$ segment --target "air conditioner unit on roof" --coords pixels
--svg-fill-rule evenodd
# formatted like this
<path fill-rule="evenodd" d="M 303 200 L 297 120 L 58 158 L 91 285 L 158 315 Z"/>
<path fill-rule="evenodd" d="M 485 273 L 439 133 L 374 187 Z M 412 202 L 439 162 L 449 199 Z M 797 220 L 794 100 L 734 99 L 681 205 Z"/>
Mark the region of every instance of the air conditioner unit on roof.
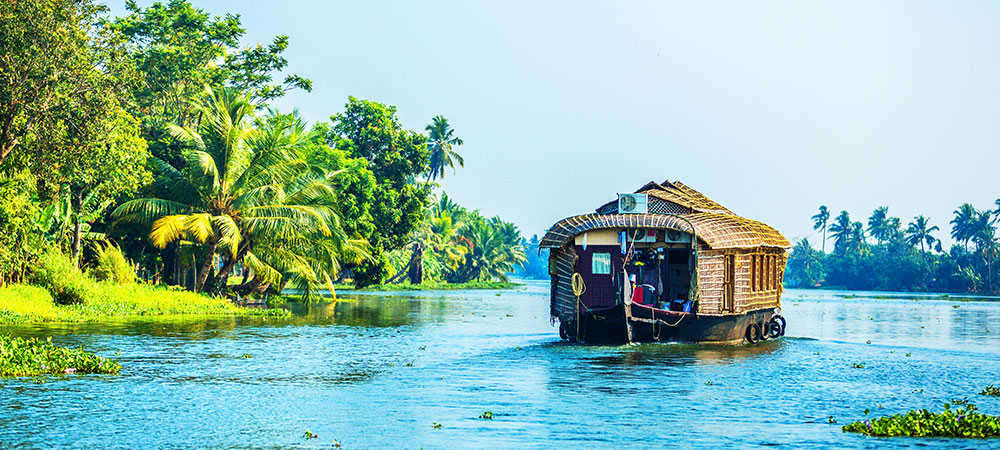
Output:
<path fill-rule="evenodd" d="M 640 194 L 625 193 L 619 194 L 618 205 L 618 214 L 644 214 L 648 212 L 648 198 L 646 194 Z"/>

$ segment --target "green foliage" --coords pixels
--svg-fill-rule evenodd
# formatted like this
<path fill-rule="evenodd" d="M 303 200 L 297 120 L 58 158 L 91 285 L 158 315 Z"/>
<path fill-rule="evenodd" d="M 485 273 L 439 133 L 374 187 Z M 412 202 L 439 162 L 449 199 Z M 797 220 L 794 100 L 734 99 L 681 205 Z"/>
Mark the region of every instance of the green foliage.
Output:
<path fill-rule="evenodd" d="M 48 290 L 34 286 L 15 284 L 0 289 L 0 324 L 52 322 L 66 323 L 103 321 L 134 318 L 190 316 L 222 316 L 287 317 L 289 313 L 281 309 L 260 309 L 240 307 L 225 299 L 208 297 L 197 293 L 140 284 L 130 284 L 122 285 L 90 281 L 89 294 L 82 303 L 67 305 L 57 304 Z"/>
<path fill-rule="evenodd" d="M 980 413 L 974 405 L 962 402 L 962 407 L 953 410 L 950 404 L 944 404 L 944 411 L 939 413 L 924 409 L 911 411 L 905 414 L 901 414 L 869 420 L 857 421 L 842 427 L 842 431 L 865 434 L 871 436 L 896 437 L 942 437 L 981 438 L 1000 437 L 1000 417 Z"/>
<path fill-rule="evenodd" d="M 1000 397 L 1000 387 L 995 386 L 991 385 L 987 385 L 979 394 L 979 395 Z"/>
<path fill-rule="evenodd" d="M 107 86 L 100 81 L 96 67 L 112 68 L 118 65 L 103 59 L 100 50 L 91 33 L 98 16 L 107 9 L 89 0 L 25 0 L 6 3 L 0 10 L 0 74 L 0 164 L 18 147 L 28 147 L 16 160 L 23 163 L 39 150 L 37 144 L 53 131 L 64 128 L 66 114 L 78 104 L 95 99 L 94 91 L 100 91 Z"/>
<path fill-rule="evenodd" d="M 402 276 L 413 273 L 414 265 L 419 265 L 423 279 L 435 281 L 442 280 L 459 284 L 474 281 L 508 281 L 507 276 L 523 263 L 525 259 L 522 236 L 516 226 L 497 217 L 486 219 L 476 211 L 469 211 L 454 202 L 443 192 L 440 199 L 427 210 L 425 218 L 411 237 L 411 241 L 406 248 L 390 254 L 397 274 L 392 281 L 401 280 Z"/>
<path fill-rule="evenodd" d="M 517 227 L 496 217 L 486 220 L 475 214 L 467 220 L 459 230 L 458 235 L 468 248 L 460 264 L 446 274 L 446 280 L 459 283 L 475 280 L 491 280 L 508 281 L 507 274 L 513 272 L 515 267 L 523 263 L 525 257 L 521 242 L 521 236 Z"/>
<path fill-rule="evenodd" d="M 338 255 L 349 250 L 361 253 L 363 243 L 349 239 L 339 226 L 340 221 L 334 209 L 336 198 L 330 182 L 335 173 L 309 164 L 301 152 L 308 141 L 304 124 L 298 116 L 274 113 L 251 124 L 253 108 L 243 94 L 228 88 L 210 90 L 196 105 L 202 120 L 197 129 L 171 124 L 172 135 L 189 145 L 183 155 L 188 164 L 183 171 L 160 163 L 160 171 L 172 181 L 160 198 L 145 198 L 126 202 L 114 212 L 121 221 L 152 224 L 150 238 L 156 247 L 163 248 L 172 243 L 193 243 L 202 248 L 195 288 L 213 291 L 223 288 L 235 264 L 243 264 L 252 270 L 254 278 L 246 290 L 265 290 L 269 285 L 281 286 L 290 281 L 312 289 L 316 286 L 332 286 L 332 277 L 339 271 Z M 212 260 L 217 252 L 227 261 L 216 275 L 212 273 Z"/>
<path fill-rule="evenodd" d="M 525 260 L 523 264 L 515 268 L 514 276 L 527 279 L 549 279 L 550 275 L 548 266 L 549 260 L 549 249 L 545 248 L 539 249 L 539 239 L 537 235 L 532 235 L 531 239 L 523 239 L 521 244 L 525 255 Z"/>
<path fill-rule="evenodd" d="M 795 245 L 787 262 L 787 266 L 784 281 L 788 286 L 792 287 L 811 288 L 820 285 L 825 276 L 825 271 L 823 263 L 827 256 L 820 251 L 813 249 L 807 239 L 803 239 Z"/>
<path fill-rule="evenodd" d="M 95 260 L 95 266 L 90 270 L 90 274 L 96 281 L 105 281 L 120 284 L 131 284 L 135 282 L 136 278 L 136 274 L 132 265 L 125 257 L 119 248 L 115 246 L 107 245 L 98 249 Z"/>
<path fill-rule="evenodd" d="M 460 167 L 464 167 L 464 158 L 454 150 L 454 147 L 463 145 L 463 140 L 454 135 L 454 131 L 444 116 L 437 115 L 432 118 L 432 123 L 426 126 L 429 136 L 429 160 L 428 177 L 430 181 L 439 178 L 444 179 L 446 174 L 445 169 L 450 168 L 454 170 L 456 161 Z"/>
<path fill-rule="evenodd" d="M 70 373 L 83 374 L 87 373 L 108 374 L 118 374 L 121 369 L 121 364 L 87 352 L 81 349 L 73 349 L 56 346 L 51 343 L 51 339 L 47 340 L 29 339 L 0 335 L 0 377 L 10 377 L 33 376 L 49 374 L 56 375 Z"/>
<path fill-rule="evenodd" d="M 69 257 L 56 250 L 49 250 L 39 258 L 37 264 L 32 270 L 29 280 L 32 284 L 48 289 L 56 303 L 64 305 L 79 304 L 97 295 L 92 282 L 75 266 Z"/>
<path fill-rule="evenodd" d="M 312 82 L 298 75 L 287 75 L 282 83 L 275 83 L 272 76 L 286 67 L 287 62 L 282 55 L 288 44 L 288 36 L 276 36 L 269 46 L 258 45 L 240 49 L 240 41 L 245 33 L 238 15 L 214 16 L 184 0 L 172 0 L 166 3 L 156 2 L 143 9 L 131 0 L 126 2 L 127 14 L 104 24 L 114 35 L 122 37 L 128 45 L 127 56 L 134 61 L 143 79 L 131 92 L 136 102 L 135 113 L 142 121 L 142 135 L 150 144 L 151 154 L 175 167 L 182 167 L 184 145 L 166 132 L 166 124 L 173 123 L 188 127 L 198 120 L 197 113 L 190 100 L 198 97 L 206 85 L 215 87 L 230 86 L 247 93 L 256 107 L 295 88 L 310 90 Z"/>
<path fill-rule="evenodd" d="M 30 265 L 42 252 L 44 245 L 42 232 L 35 219 L 40 212 L 39 204 L 35 200 L 35 179 L 26 171 L 19 171 L 13 175 L 0 178 L 0 286 L 9 282 L 17 282 L 23 279 Z"/>
<path fill-rule="evenodd" d="M 903 231 L 898 218 L 888 216 L 888 207 L 877 208 L 868 220 L 868 233 L 877 240 L 875 244 L 869 243 L 859 222 L 852 222 L 846 211 L 841 212 L 829 228 L 835 241 L 834 252 L 829 254 L 814 250 L 805 239 L 796 244 L 789 259 L 784 279 L 787 285 L 794 287 L 809 287 L 828 286 L 852 289 L 900 291 L 928 291 L 998 293 L 998 266 L 995 262 L 1000 249 L 996 234 L 996 225 L 1000 219 L 1000 211 L 984 210 L 979 212 L 968 203 L 955 210 L 951 235 L 964 244 L 953 246 L 949 252 L 942 251 L 941 243 L 933 234 L 940 229 L 930 224 L 930 220 L 921 215 L 915 217 Z M 812 218 L 817 229 L 823 229 L 823 208 L 820 213 Z M 968 243 L 975 244 L 971 250 Z"/>
<path fill-rule="evenodd" d="M 325 131 L 324 142 L 331 148 L 342 150 L 351 158 L 363 158 L 375 179 L 375 185 L 371 188 L 370 203 L 366 192 L 363 201 L 368 205 L 353 216 L 363 223 L 358 225 L 359 236 L 369 241 L 372 258 L 351 267 L 358 286 L 380 283 L 388 273 L 388 259 L 383 253 L 399 248 L 408 243 L 408 236 L 422 220 L 429 193 L 429 187 L 415 184 L 415 178 L 425 172 L 428 165 L 427 138 L 418 132 L 401 128 L 395 107 L 350 97 L 342 113 L 331 116 L 332 127 L 321 126 L 317 131 Z M 367 185 L 355 184 L 354 188 L 367 189 Z"/>

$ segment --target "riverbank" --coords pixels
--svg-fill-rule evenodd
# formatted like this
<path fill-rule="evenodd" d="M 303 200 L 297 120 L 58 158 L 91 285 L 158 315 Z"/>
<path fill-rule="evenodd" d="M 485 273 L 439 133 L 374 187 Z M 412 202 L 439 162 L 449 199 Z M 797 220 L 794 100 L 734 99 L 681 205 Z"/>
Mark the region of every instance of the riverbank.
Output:
<path fill-rule="evenodd" d="M 67 348 L 53 345 L 50 340 L 26 339 L 0 335 L 0 377 L 13 377 L 70 374 L 118 374 L 121 369 L 120 364 L 80 349 Z"/>
<path fill-rule="evenodd" d="M 429 281 L 419 284 L 411 284 L 407 283 L 395 284 L 384 284 L 374 285 L 362 288 L 357 288 L 349 284 L 339 284 L 334 286 L 337 291 L 429 291 L 452 290 L 500 290 L 511 289 L 523 286 L 521 283 L 493 281 L 475 281 L 463 283 L 451 283 L 443 282 Z"/>
<path fill-rule="evenodd" d="M 139 284 L 129 284 L 95 283 L 94 295 L 90 295 L 81 303 L 69 305 L 57 304 L 48 290 L 40 287 L 22 284 L 13 284 L 0 288 L 0 325 L 13 324 L 59 322 L 67 323 L 94 322 L 135 318 L 191 316 L 217 317 L 221 316 L 240 317 L 287 317 L 289 312 L 279 309 L 259 309 L 240 307 L 225 299 L 214 298 L 191 292 L 164 287 Z"/>

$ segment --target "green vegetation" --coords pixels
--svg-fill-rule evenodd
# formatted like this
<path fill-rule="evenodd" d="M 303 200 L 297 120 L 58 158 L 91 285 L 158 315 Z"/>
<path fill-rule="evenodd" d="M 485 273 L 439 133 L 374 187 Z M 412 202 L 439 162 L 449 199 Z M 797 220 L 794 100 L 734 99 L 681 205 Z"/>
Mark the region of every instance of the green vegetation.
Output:
<path fill-rule="evenodd" d="M 784 279 L 789 287 L 832 287 L 862 290 L 963 292 L 991 295 L 1000 294 L 1000 267 L 995 263 L 1000 249 L 997 230 L 1000 219 L 1000 199 L 995 209 L 976 210 L 971 204 L 964 204 L 955 210 L 951 225 L 951 235 L 958 243 L 946 252 L 934 234 L 940 230 L 924 216 L 916 216 L 904 229 L 899 218 L 889 216 L 887 207 L 878 207 L 869 218 L 867 225 L 852 220 L 847 211 L 842 211 L 831 223 L 828 209 L 823 205 L 812 218 L 815 229 L 823 232 L 823 241 L 818 251 L 805 238 L 796 244 L 789 259 Z M 827 230 L 835 243 L 832 253 L 825 252 Z"/>
<path fill-rule="evenodd" d="M 10 377 L 69 374 L 118 374 L 121 369 L 121 364 L 87 352 L 81 349 L 71 349 L 53 345 L 50 340 L 25 339 L 0 335 L 0 377 Z"/>
<path fill-rule="evenodd" d="M 871 436 L 894 437 L 940 437 L 983 438 L 1000 437 L 1000 417 L 980 413 L 974 405 L 963 402 L 952 402 L 961 408 L 952 409 L 952 404 L 944 404 L 944 411 L 939 413 L 924 409 L 911 411 L 907 413 L 867 420 L 853 422 L 842 427 L 842 431 L 865 434 Z"/>
<path fill-rule="evenodd" d="M 992 385 L 987 385 L 978 395 L 991 396 L 995 396 L 1000 397 L 1000 388 Z"/>
<path fill-rule="evenodd" d="M 411 235 L 412 239 L 403 250 L 390 254 L 390 260 L 397 273 L 388 282 L 395 283 L 408 279 L 412 285 L 421 285 L 427 280 L 461 284 L 477 281 L 487 282 L 493 280 L 504 282 L 508 281 L 507 275 L 524 262 L 525 256 L 521 243 L 522 238 L 516 226 L 497 217 L 487 219 L 475 211 L 470 211 L 454 202 L 443 192 L 439 200 L 428 209 L 425 220 L 420 223 L 418 229 Z"/>
<path fill-rule="evenodd" d="M 96 321 L 143 316 L 208 315 L 284 317 L 288 311 L 242 308 L 225 299 L 214 298 L 165 286 L 154 286 L 123 280 L 118 276 L 99 282 L 83 273 L 73 265 L 69 257 L 53 250 L 48 252 L 41 257 L 30 279 L 33 285 L 11 284 L 0 288 L 0 323 L 47 322 L 73 322 Z"/>
<path fill-rule="evenodd" d="M 29 285 L 13 284 L 0 288 L 0 324 L 46 322 L 92 322 L 154 316 L 166 317 L 183 315 L 196 316 L 240 316 L 285 317 L 289 314 L 286 310 L 242 308 L 225 299 L 210 298 L 199 294 L 165 287 L 136 284 L 121 285 L 94 282 L 88 296 L 79 303 L 67 305 L 58 304 L 50 293 L 45 289 Z"/>
<path fill-rule="evenodd" d="M 457 149 L 464 144 L 446 117 L 436 114 L 422 132 L 402 127 L 395 106 L 349 97 L 342 110 L 310 126 L 297 114 L 277 111 L 269 104 L 294 89 L 311 90 L 311 81 L 297 74 L 284 74 L 288 36 L 275 36 L 267 45 L 241 45 L 246 33 L 237 15 L 214 16 L 183 0 L 141 6 L 128 0 L 123 17 L 107 17 L 107 9 L 93 0 L 23 0 L 0 10 L 0 171 L 0 285 L 7 292 L 31 290 L 26 284 L 43 288 L 24 298 L 3 298 L 2 320 L 77 320 L 156 314 L 255 314 L 203 296 L 182 294 L 168 285 L 221 298 L 276 297 L 287 289 L 309 300 L 326 291 L 333 295 L 337 281 L 352 280 L 356 287 L 396 284 L 405 278 L 422 288 L 447 282 L 462 288 L 506 286 L 507 278 L 525 259 L 520 232 L 511 224 L 455 205 L 440 188 L 447 170 L 465 165 Z"/>

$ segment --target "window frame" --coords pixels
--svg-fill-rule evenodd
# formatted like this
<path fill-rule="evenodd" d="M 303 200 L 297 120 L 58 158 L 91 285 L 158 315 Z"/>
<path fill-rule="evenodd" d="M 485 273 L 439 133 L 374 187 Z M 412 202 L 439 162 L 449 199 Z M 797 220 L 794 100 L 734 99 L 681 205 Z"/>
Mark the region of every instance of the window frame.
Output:
<path fill-rule="evenodd" d="M 591 254 L 591 275 L 611 275 L 612 269 L 611 271 L 612 266 L 611 253 L 609 252 L 595 252 Z M 606 270 L 605 272 L 598 272 L 594 269 L 597 262 L 599 255 L 605 264 Z"/>

